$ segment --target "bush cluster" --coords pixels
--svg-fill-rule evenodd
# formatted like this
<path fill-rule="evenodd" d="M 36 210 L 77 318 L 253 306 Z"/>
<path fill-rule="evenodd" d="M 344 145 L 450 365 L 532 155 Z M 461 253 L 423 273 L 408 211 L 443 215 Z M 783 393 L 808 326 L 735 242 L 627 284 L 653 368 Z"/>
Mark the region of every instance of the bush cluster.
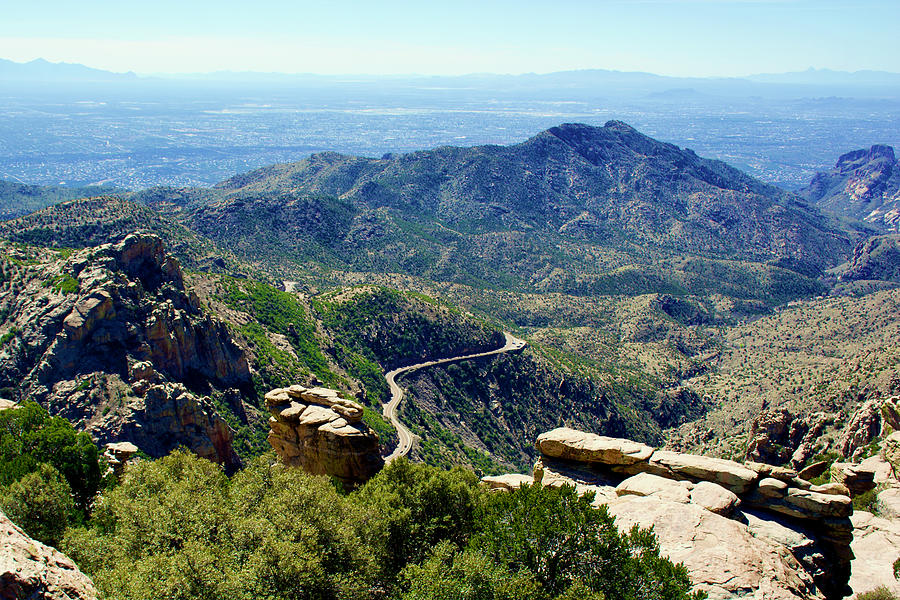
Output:
<path fill-rule="evenodd" d="M 344 494 L 328 480 L 282 466 L 270 455 L 260 457 L 229 479 L 218 466 L 180 450 L 161 460 L 133 465 L 124 481 L 99 499 L 89 525 L 68 530 L 61 547 L 90 575 L 108 598 L 230 599 L 396 598 L 406 600 L 521 598 L 540 600 L 579 598 L 636 599 L 695 599 L 685 569 L 661 557 L 652 532 L 638 529 L 619 535 L 608 512 L 591 508 L 590 498 L 579 498 L 571 488 L 553 489 L 530 487 L 506 494 L 488 494 L 471 472 L 460 469 L 446 471 L 398 459 L 358 490 Z"/>

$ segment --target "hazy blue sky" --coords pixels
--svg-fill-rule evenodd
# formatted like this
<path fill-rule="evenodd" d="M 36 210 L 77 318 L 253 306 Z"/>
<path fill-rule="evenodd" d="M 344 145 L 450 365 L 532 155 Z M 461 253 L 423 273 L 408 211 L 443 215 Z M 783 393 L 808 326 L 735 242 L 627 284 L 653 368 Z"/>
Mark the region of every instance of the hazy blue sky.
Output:
<path fill-rule="evenodd" d="M 809 67 L 849 70 L 873 69 L 900 72 L 900 49 L 897 44 L 900 0 L 498 0 L 323 2 L 296 0 L 157 0 L 141 2 L 126 0 L 39 0 L 32 2 L 0 0 L 0 57 L 20 61 L 41 57 L 55 61 L 77 62 L 114 71 L 134 70 L 141 73 L 240 70 L 328 73 L 407 73 L 456 74 L 476 72 L 519 73 L 591 68 L 644 71 L 673 75 L 736 75 L 803 70 Z"/>

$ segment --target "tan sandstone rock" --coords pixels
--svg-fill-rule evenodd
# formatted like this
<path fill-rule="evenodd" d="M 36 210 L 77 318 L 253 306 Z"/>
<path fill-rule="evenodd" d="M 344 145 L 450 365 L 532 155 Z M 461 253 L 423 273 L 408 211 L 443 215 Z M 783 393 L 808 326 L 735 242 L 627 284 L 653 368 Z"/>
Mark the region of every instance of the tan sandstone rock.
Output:
<path fill-rule="evenodd" d="M 507 474 L 496 476 L 486 476 L 481 478 L 481 481 L 491 489 L 496 490 L 506 491 L 519 488 L 523 485 L 532 485 L 534 481 L 533 477 L 529 475 L 519 474 Z"/>
<path fill-rule="evenodd" d="M 686 503 L 690 501 L 692 485 L 690 482 L 677 481 L 648 473 L 640 473 L 621 482 L 615 489 L 617 496 L 633 495 L 638 496 L 653 496 L 665 500 L 681 503 Z"/>
<path fill-rule="evenodd" d="M 737 494 L 741 494 L 747 491 L 758 478 L 757 472 L 734 461 L 662 450 L 657 450 L 648 461 L 650 467 L 655 473 L 677 479 L 690 479 L 696 481 L 708 481 L 719 484 Z"/>
<path fill-rule="evenodd" d="M 333 476 L 351 486 L 364 482 L 380 470 L 385 464 L 380 454 L 377 434 L 362 421 L 363 407 L 355 402 L 340 397 L 337 391 L 322 387 L 308 388 L 298 385 L 272 390 L 265 395 L 266 404 L 271 414 L 268 441 L 285 464 L 301 467 L 309 473 Z"/>
<path fill-rule="evenodd" d="M 652 447 L 631 440 L 602 436 L 563 427 L 539 435 L 536 445 L 541 454 L 551 457 L 590 463 L 598 463 L 612 465 L 631 465 L 648 459 L 655 452 Z"/>
<path fill-rule="evenodd" d="M 845 485 L 848 489 L 849 493 L 854 496 L 864 493 L 872 489 L 876 486 L 875 479 L 875 469 L 862 466 L 858 464 L 842 462 L 836 462 L 831 467 L 831 475 L 832 481 Z"/>
<path fill-rule="evenodd" d="M 97 593 L 91 580 L 64 554 L 29 537 L 0 511 L 0 598 L 6 599 L 53 600 L 96 600 Z"/>
<path fill-rule="evenodd" d="M 729 490 L 715 483 L 702 481 L 694 485 L 691 491 L 690 498 L 691 503 L 698 505 L 716 514 L 724 516 L 729 516 L 740 504 L 740 500 L 738 496 Z"/>
<path fill-rule="evenodd" d="M 856 511 L 851 518 L 854 529 L 851 548 L 855 557 L 852 562 L 850 585 L 854 594 L 862 593 L 883 585 L 889 588 L 896 594 L 900 594 L 900 583 L 893 576 L 893 562 L 900 554 L 900 522 L 878 517 L 864 511 Z"/>
<path fill-rule="evenodd" d="M 675 562 L 683 562 L 696 588 L 707 592 L 711 600 L 739 597 L 749 600 L 809 600 L 822 597 L 816 591 L 812 580 L 787 548 L 763 537 L 756 537 L 748 526 L 706 510 L 694 504 L 682 504 L 651 497 L 625 496 L 608 507 L 620 530 L 626 531 L 633 525 L 644 527 L 652 526 L 659 540 L 661 553 Z"/>

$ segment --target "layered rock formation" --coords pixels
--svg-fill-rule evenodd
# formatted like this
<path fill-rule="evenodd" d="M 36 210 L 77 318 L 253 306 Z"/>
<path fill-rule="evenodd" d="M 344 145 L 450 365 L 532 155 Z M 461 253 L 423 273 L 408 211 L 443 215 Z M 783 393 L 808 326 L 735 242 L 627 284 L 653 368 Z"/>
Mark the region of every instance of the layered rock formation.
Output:
<path fill-rule="evenodd" d="M 853 526 L 851 522 L 852 505 L 847 488 L 839 483 L 815 486 L 797 477 L 795 470 L 754 462 L 744 463 L 655 449 L 630 440 L 594 435 L 563 427 L 538 436 L 537 447 L 541 454 L 531 477 L 522 475 L 485 478 L 485 482 L 497 489 L 508 489 L 530 482 L 551 486 L 574 485 L 580 493 L 593 492 L 595 505 L 606 505 L 623 529 L 635 524 L 655 527 L 663 552 L 676 561 L 684 561 L 697 587 L 708 592 L 712 599 L 739 596 L 750 598 L 821 598 L 838 599 L 848 594 Z"/>
<path fill-rule="evenodd" d="M 340 397 L 337 391 L 320 387 L 311 388 L 296 385 L 285 388 L 276 388 L 265 395 L 266 405 L 271 414 L 268 440 L 285 464 L 302 467 L 308 473 L 332 476 L 351 486 L 364 482 L 380 470 L 385 465 L 380 453 L 378 435 L 362 421 L 363 407 L 357 403 Z"/>
<path fill-rule="evenodd" d="M 0 598 L 6 599 L 51 600 L 96 600 L 97 592 L 91 580 L 65 555 L 53 548 L 31 538 L 0 512 Z"/>
<path fill-rule="evenodd" d="M 186 289 L 178 262 L 165 252 L 160 238 L 146 234 L 132 234 L 119 242 L 77 252 L 65 258 L 45 250 L 43 256 L 30 256 L 34 268 L 25 261 L 8 262 L 0 294 L 0 314 L 11 316 L 0 327 L 15 334 L 0 352 L 0 385 L 21 399 L 33 399 L 92 435 L 100 444 L 128 440 L 151 456 L 161 456 L 182 444 L 209 459 L 235 467 L 239 461 L 232 447 L 232 433 L 208 396 L 235 397 L 237 389 L 250 385 L 250 371 L 246 359 L 223 324 L 203 312 L 196 294 Z M 239 398 L 231 409 L 240 416 L 242 408 Z"/>

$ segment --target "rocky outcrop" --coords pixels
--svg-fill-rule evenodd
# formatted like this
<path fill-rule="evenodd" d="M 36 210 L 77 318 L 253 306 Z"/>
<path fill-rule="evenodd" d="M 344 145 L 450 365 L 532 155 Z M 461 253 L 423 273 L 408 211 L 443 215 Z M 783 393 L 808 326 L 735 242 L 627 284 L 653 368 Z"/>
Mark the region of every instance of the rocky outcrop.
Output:
<path fill-rule="evenodd" d="M 14 600 L 96 600 L 97 593 L 91 580 L 65 555 L 53 548 L 31 538 L 0 512 L 0 598 Z"/>
<path fill-rule="evenodd" d="M 351 486 L 364 482 L 380 470 L 385 465 L 379 450 L 378 436 L 362 421 L 363 407 L 356 402 L 340 397 L 337 391 L 321 387 L 311 388 L 296 385 L 272 390 L 265 395 L 266 405 L 271 414 L 268 441 L 285 464 L 302 467 L 308 473 L 332 476 Z"/>
<path fill-rule="evenodd" d="M 845 462 L 836 462 L 831 465 L 831 480 L 837 483 L 842 484 L 847 488 L 851 496 L 856 496 L 868 492 L 876 487 L 875 478 L 875 469 L 858 464 Z"/>
<path fill-rule="evenodd" d="M 739 597 L 750 599 L 785 600 L 819 597 L 813 579 L 786 546 L 744 524 L 708 511 L 697 505 L 647 497 L 631 496 L 609 506 L 609 513 L 616 518 L 617 527 L 626 531 L 633 525 L 644 527 L 652 526 L 663 551 L 673 562 L 684 562 L 697 589 L 706 592 L 711 600 Z"/>
<path fill-rule="evenodd" d="M 862 149 L 847 153 L 839 157 L 832 171 L 816 173 L 807 188 L 801 190 L 800 194 L 823 209 L 838 215 L 865 222 L 884 231 L 898 231 L 900 227 L 900 168 L 892 147 L 883 145 L 874 145 L 868 149 Z"/>
<path fill-rule="evenodd" d="M 706 590 L 712 598 L 740 597 L 757 598 L 820 598 L 837 599 L 847 595 L 852 555 L 850 547 L 853 535 L 852 504 L 847 486 L 838 482 L 817 486 L 799 478 L 796 470 L 755 462 L 743 463 L 656 449 L 628 440 L 595 435 L 566 428 L 561 428 L 539 435 L 536 446 L 542 455 L 535 465 L 532 482 L 550 486 L 573 485 L 579 493 L 593 493 L 595 505 L 606 505 L 623 529 L 633 524 L 652 526 L 660 539 L 661 550 L 674 560 L 685 562 L 698 589 Z M 530 481 L 519 475 L 488 483 L 495 489 L 510 489 Z"/>
<path fill-rule="evenodd" d="M 17 336 L 0 351 L 0 387 L 14 388 L 21 398 L 33 399 L 92 435 L 100 444 L 129 440 L 150 456 L 161 456 L 182 445 L 209 459 L 234 467 L 239 462 L 231 444 L 232 433 L 210 399 L 213 394 L 235 400 L 228 404 L 237 418 L 245 417 L 239 391 L 251 387 L 250 370 L 245 356 L 232 339 L 226 326 L 202 311 L 197 295 L 186 289 L 179 263 L 165 251 L 161 240 L 152 234 L 131 234 L 119 242 L 77 252 L 64 259 L 52 258 L 30 270 L 22 267 L 0 292 L 0 312 L 12 320 L 1 325 L 16 330 Z"/>
<path fill-rule="evenodd" d="M 125 468 L 130 460 L 136 455 L 139 450 L 137 446 L 129 442 L 118 442 L 116 443 L 110 443 L 106 444 L 103 455 L 106 460 L 109 470 L 116 478 L 120 479 L 124 473 Z"/>
<path fill-rule="evenodd" d="M 789 462 L 796 467 L 802 466 L 812 454 L 818 439 L 824 430 L 826 419 L 824 414 L 815 414 L 807 416 L 796 415 L 785 408 L 760 412 L 751 425 L 748 448 L 746 454 L 747 460 L 771 464 L 784 464 Z"/>
<path fill-rule="evenodd" d="M 887 432 L 900 429 L 900 396 L 892 396 L 885 398 L 877 398 L 871 399 L 862 404 L 852 416 L 840 440 L 838 448 L 842 455 L 851 458 L 858 458 L 869 444 Z"/>

